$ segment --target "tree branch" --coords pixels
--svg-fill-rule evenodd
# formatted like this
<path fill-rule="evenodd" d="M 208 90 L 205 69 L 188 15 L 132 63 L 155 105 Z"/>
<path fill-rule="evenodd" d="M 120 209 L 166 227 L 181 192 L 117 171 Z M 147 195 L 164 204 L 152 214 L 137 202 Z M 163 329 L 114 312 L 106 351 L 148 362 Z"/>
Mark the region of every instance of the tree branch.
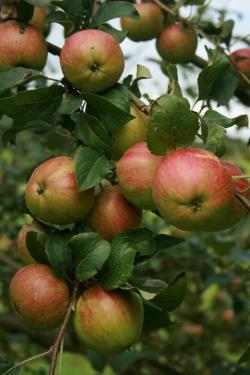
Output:
<path fill-rule="evenodd" d="M 54 55 L 60 56 L 61 48 L 49 42 L 47 42 L 48 52 Z"/>
<path fill-rule="evenodd" d="M 235 193 L 236 197 L 246 209 L 250 212 L 250 202 L 245 196 L 238 192 Z"/>

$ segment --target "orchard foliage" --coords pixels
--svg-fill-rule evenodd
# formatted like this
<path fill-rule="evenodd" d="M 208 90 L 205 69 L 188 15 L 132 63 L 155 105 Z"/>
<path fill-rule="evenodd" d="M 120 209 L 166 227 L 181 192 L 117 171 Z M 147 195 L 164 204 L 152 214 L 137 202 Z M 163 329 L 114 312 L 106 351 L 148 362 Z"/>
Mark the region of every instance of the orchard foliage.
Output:
<path fill-rule="evenodd" d="M 12 363 L 13 352 L 11 345 L 0 342 L 0 351 L 11 355 L 0 357 L 0 375 L 16 375 L 28 366 L 28 372 L 55 374 L 58 352 L 60 373 L 64 341 L 66 350 L 86 354 L 88 360 L 80 356 L 78 373 L 129 373 L 152 374 L 227 373 L 232 370 L 244 375 L 249 369 L 240 366 L 250 360 L 249 348 L 242 356 L 244 346 L 250 338 L 247 316 L 249 245 L 248 217 L 250 193 L 246 175 L 250 173 L 247 146 L 227 139 L 226 132 L 229 127 L 248 127 L 248 116 L 244 113 L 232 118 L 222 114 L 221 106 L 231 107 L 238 101 L 248 106 L 250 102 L 250 72 L 249 47 L 234 53 L 234 23 L 223 10 L 219 11 L 220 22 L 209 20 L 210 4 L 202 0 L 142 2 L 136 5 L 128 1 L 54 0 L 21 0 L 1 3 L 0 44 L 0 131 L 2 144 L 0 177 L 2 198 L 0 228 L 4 234 L 0 238 L 1 291 L 3 303 L 0 311 L 4 341 L 9 342 L 4 328 L 15 334 L 20 330 L 37 343 L 29 351 L 30 358 Z M 138 60 L 135 76 L 122 74 L 127 61 L 119 44 L 127 37 L 143 46 L 152 38 L 160 57 L 156 62 L 166 76 L 166 90 L 159 98 L 152 98 L 150 92 L 142 93 L 140 81 L 151 78 L 151 71 Z M 64 27 L 65 44 L 62 49 L 46 41 L 47 34 L 55 22 Z M 49 53 L 59 57 L 62 71 L 61 79 L 54 78 L 48 59 Z M 179 78 L 192 72 L 196 81 L 191 89 L 181 85 Z M 197 45 L 205 41 L 207 60 L 196 55 Z M 10 303 L 25 324 L 9 316 Z M 215 334 L 229 340 L 226 331 L 235 339 L 237 345 L 222 341 Z M 116 29 L 110 21 L 121 18 L 121 30 Z M 48 335 L 41 331 L 59 326 L 58 332 Z M 51 356 L 50 365 L 45 361 L 39 366 L 42 357 Z M 29 364 L 35 359 L 39 360 L 37 369 Z M 17 250 L 9 254 L 17 237 Z M 63 373 L 67 374 L 67 358 L 66 352 Z M 221 161 L 222 157 L 242 168 Z M 192 6 L 192 11 L 185 19 L 183 15 Z M 75 324 L 69 324 L 72 313 Z M 41 346 L 47 350 L 38 355 Z"/>

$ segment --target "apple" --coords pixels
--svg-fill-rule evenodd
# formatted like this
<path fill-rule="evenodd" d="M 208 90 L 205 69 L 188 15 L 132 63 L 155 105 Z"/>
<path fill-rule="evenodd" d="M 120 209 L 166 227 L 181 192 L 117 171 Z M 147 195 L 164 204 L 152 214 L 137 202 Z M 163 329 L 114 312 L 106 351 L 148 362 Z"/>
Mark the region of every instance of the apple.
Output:
<path fill-rule="evenodd" d="M 159 6 L 151 2 L 135 4 L 133 5 L 141 17 L 139 19 L 135 19 L 128 17 L 121 17 L 121 26 L 123 31 L 127 31 L 127 35 L 131 40 L 136 41 L 146 41 L 157 37 L 163 29 L 164 25 L 164 17 L 162 12 Z"/>
<path fill-rule="evenodd" d="M 228 216 L 235 198 L 235 190 L 231 175 L 226 169 L 218 157 L 206 150 L 195 148 L 183 148 L 171 152 L 164 157 L 157 169 L 154 178 L 152 190 L 155 203 L 160 213 L 166 221 L 180 229 L 188 231 L 218 231 L 226 228 L 230 226 L 230 219 Z"/>
<path fill-rule="evenodd" d="M 75 328 L 78 335 L 85 345 L 99 353 L 106 355 L 112 355 L 117 354 L 127 349 L 138 340 L 142 332 L 143 320 L 143 304 L 139 295 L 134 292 L 126 290 L 117 290 L 107 291 L 97 284 L 87 289 L 86 289 L 77 302 L 75 318 Z"/>
<path fill-rule="evenodd" d="M 61 67 L 65 77 L 70 81 L 72 85 L 81 91 L 100 92 L 113 86 L 119 80 L 124 68 L 124 57 L 121 49 L 118 43 L 114 37 L 104 31 L 92 29 L 87 29 L 72 34 L 66 41 L 64 46 L 61 51 L 60 58 Z"/>
<path fill-rule="evenodd" d="M 49 13 L 48 8 L 35 6 L 33 11 L 33 15 L 31 19 L 30 19 L 28 23 L 34 26 L 38 29 L 42 31 L 43 33 L 47 33 L 49 30 L 49 25 L 46 19 L 47 14 Z M 17 19 L 17 13 L 16 9 L 14 9 L 11 14 L 11 18 Z"/>
<path fill-rule="evenodd" d="M 22 32 L 21 25 L 17 22 L 13 20 L 9 20 L 0 24 L 0 71 L 5 71 L 14 67 L 20 66 L 32 69 L 42 70 L 46 62 L 47 56 L 47 47 L 45 39 L 41 31 L 35 28 L 34 26 L 27 24 Z"/>
<path fill-rule="evenodd" d="M 27 263 L 32 263 L 36 262 L 31 255 L 27 247 L 26 242 L 26 237 L 28 232 L 36 232 L 38 236 L 42 236 L 42 237 L 46 235 L 46 232 L 43 226 L 38 222 L 34 220 L 33 221 L 33 222 L 29 224 L 25 224 L 21 229 L 19 232 L 17 240 L 17 247 L 19 255 L 24 262 Z"/>
<path fill-rule="evenodd" d="M 239 200 L 235 196 L 231 209 L 231 213 L 229 217 L 228 218 L 227 222 L 230 222 L 231 226 L 235 225 L 236 224 L 244 217 L 248 214 L 247 210 Z M 247 180 L 248 179 L 242 178 L 240 179 L 233 179 L 234 187 L 235 187 L 235 191 L 240 193 L 248 199 L 250 200 L 250 185 Z M 243 175 L 243 172 L 238 167 L 231 163 L 227 161 L 223 161 L 224 166 L 231 175 L 232 176 L 238 176 Z"/>
<path fill-rule="evenodd" d="M 143 209 L 149 209 L 154 210 L 155 206 L 152 195 L 152 187 L 155 171 L 160 162 L 163 157 L 154 155 L 148 149 L 146 142 L 141 142 L 134 145 L 128 149 L 117 163 L 116 170 L 118 182 L 122 192 L 126 199 L 137 207 Z"/>
<path fill-rule="evenodd" d="M 108 188 L 99 194 L 95 201 L 94 206 L 88 217 L 87 222 L 90 227 L 98 233 L 106 240 L 111 241 L 116 235 L 125 230 L 135 228 L 139 226 L 141 222 L 142 218 L 142 214 L 141 210 L 135 207 L 125 199 L 121 192 L 120 186 L 116 185 Z"/>
<path fill-rule="evenodd" d="M 10 296 L 13 307 L 23 322 L 34 329 L 47 330 L 55 328 L 62 322 L 68 307 L 70 300 L 70 296 L 68 287 L 65 281 L 57 277 L 50 266 L 36 263 L 28 265 L 20 269 L 13 277 L 10 284 Z"/>
<path fill-rule="evenodd" d="M 158 51 L 160 55 L 166 62 L 175 63 L 185 63 L 191 61 L 195 53 L 197 46 L 197 37 L 195 31 L 189 26 L 185 26 L 178 23 L 174 23 L 164 29 L 157 40 L 156 45 Z"/>
<path fill-rule="evenodd" d="M 135 118 L 131 120 L 113 132 L 112 137 L 113 142 L 112 147 L 112 157 L 116 160 L 120 159 L 120 158 L 128 148 L 135 144 L 146 140 L 147 126 L 147 118 L 145 114 L 134 105 L 132 104 L 130 108 L 130 114 L 134 116 Z"/>
<path fill-rule="evenodd" d="M 230 58 L 233 63 L 234 67 L 240 72 L 245 74 L 248 79 L 250 80 L 250 48 L 243 48 L 238 50 L 237 50 L 230 54 Z M 239 88 L 243 90 L 248 89 L 250 89 L 250 85 L 248 83 L 243 77 L 239 76 Z"/>
<path fill-rule="evenodd" d="M 34 171 L 28 182 L 25 195 L 26 205 L 33 215 L 43 222 L 52 224 L 65 225 L 79 221 L 82 219 L 88 214 L 92 207 L 94 202 L 94 189 L 86 190 L 82 192 L 77 192 L 77 185 L 75 173 L 75 165 L 73 157 L 59 156 L 48 160 L 39 165 Z"/>

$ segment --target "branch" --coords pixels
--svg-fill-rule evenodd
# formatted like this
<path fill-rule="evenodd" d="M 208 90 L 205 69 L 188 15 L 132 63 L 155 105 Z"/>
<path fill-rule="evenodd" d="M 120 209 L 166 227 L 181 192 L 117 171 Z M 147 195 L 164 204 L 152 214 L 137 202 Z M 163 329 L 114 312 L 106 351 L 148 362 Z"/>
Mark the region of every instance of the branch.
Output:
<path fill-rule="evenodd" d="M 55 341 L 52 347 L 51 348 L 51 355 L 52 353 L 51 359 L 51 363 L 50 368 L 49 375 L 54 375 L 55 373 L 56 366 L 58 353 L 60 346 L 61 342 L 63 338 L 71 316 L 72 311 L 75 309 L 75 304 L 76 304 L 79 287 L 79 282 L 77 281 L 73 290 L 71 302 L 68 309 L 63 322 L 61 326 Z"/>
<path fill-rule="evenodd" d="M 49 42 L 47 42 L 48 52 L 54 55 L 60 56 L 61 48 Z"/>
<path fill-rule="evenodd" d="M 245 196 L 238 192 L 235 193 L 236 197 L 246 209 L 250 212 L 250 202 Z"/>

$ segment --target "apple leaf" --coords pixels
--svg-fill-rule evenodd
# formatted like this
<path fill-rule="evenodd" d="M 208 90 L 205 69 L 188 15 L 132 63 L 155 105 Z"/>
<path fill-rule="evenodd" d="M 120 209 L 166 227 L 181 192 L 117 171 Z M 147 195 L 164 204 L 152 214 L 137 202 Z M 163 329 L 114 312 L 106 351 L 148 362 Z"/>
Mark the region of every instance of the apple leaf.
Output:
<path fill-rule="evenodd" d="M 4 91 L 14 87 L 17 87 L 21 85 L 24 85 L 34 80 L 43 79 L 47 78 L 46 77 L 42 75 L 41 71 L 29 69 L 21 67 L 16 67 L 3 72 L 0 72 L 0 93 L 4 92 Z"/>
<path fill-rule="evenodd" d="M 143 330 L 147 331 L 160 329 L 161 328 L 165 328 L 173 324 L 167 312 L 166 311 L 162 311 L 159 307 L 155 305 L 150 301 L 144 300 L 144 319 Z"/>
<path fill-rule="evenodd" d="M 100 7 L 97 11 L 92 20 L 90 23 L 89 27 L 94 28 L 101 25 L 106 22 L 113 19 L 118 18 L 125 16 L 128 16 L 132 18 L 137 19 L 139 18 L 139 15 L 132 3 L 125 1 L 116 1 L 114 2 L 108 2 L 102 3 Z"/>
<path fill-rule="evenodd" d="M 184 240 L 182 239 L 167 235 L 163 234 L 161 234 L 155 237 L 155 238 L 157 242 L 157 252 L 164 251 L 168 248 L 175 246 L 183 242 Z"/>
<path fill-rule="evenodd" d="M 115 28 L 109 24 L 107 22 L 99 27 L 99 29 L 108 33 L 114 37 L 117 41 L 119 43 L 121 43 L 126 37 L 127 33 L 126 31 L 122 31 Z"/>
<path fill-rule="evenodd" d="M 171 311 L 175 310 L 182 302 L 186 294 L 186 277 L 184 272 L 179 274 L 174 278 L 174 279 L 167 287 L 163 289 L 151 300 L 150 301 L 152 302 L 164 311 L 170 312 Z"/>
<path fill-rule="evenodd" d="M 23 122 L 37 119 L 41 119 L 53 114 L 57 109 L 61 103 L 64 91 L 63 87 L 56 85 L 51 85 L 53 86 L 43 88 L 25 91 L 21 92 L 9 97 L 0 98 L 0 111 L 5 114 L 12 118 L 17 119 L 21 118 Z"/>
<path fill-rule="evenodd" d="M 97 150 L 105 150 L 109 148 L 111 144 L 111 140 L 108 133 L 106 129 L 101 122 L 94 117 L 87 114 L 83 112 L 81 112 L 78 117 L 76 124 L 75 133 L 76 131 L 76 137 L 82 141 L 85 144 Z"/>
<path fill-rule="evenodd" d="M 18 4 L 16 9 L 17 13 L 18 20 L 21 22 L 27 22 L 32 19 L 34 8 L 35 7 L 24 0 L 21 0 Z"/>
<path fill-rule="evenodd" d="M 248 127 L 248 116 L 246 115 L 242 115 L 232 118 L 227 117 L 214 110 L 207 110 L 203 117 L 203 121 L 209 126 L 220 126 L 224 128 L 227 128 L 236 125 L 239 127 Z"/>
<path fill-rule="evenodd" d="M 48 263 L 48 260 L 45 251 L 45 246 L 41 244 L 37 237 L 38 232 L 29 231 L 26 235 L 26 245 L 28 249 L 29 252 L 33 258 L 34 259 L 39 263 Z"/>
<path fill-rule="evenodd" d="M 77 110 L 78 109 L 79 109 L 83 101 L 80 95 L 79 95 L 75 93 L 69 93 L 65 92 L 63 95 L 62 103 L 58 109 L 58 112 L 61 114 L 71 114 Z"/>
<path fill-rule="evenodd" d="M 249 343 L 245 351 L 241 356 L 238 361 L 238 364 L 247 363 L 250 361 L 250 343 Z"/>
<path fill-rule="evenodd" d="M 72 254 L 71 250 L 66 243 L 64 235 L 60 234 L 53 234 L 49 235 L 46 241 L 46 253 L 48 257 L 50 263 L 56 274 L 60 277 L 67 277 L 71 271 L 72 265 Z M 67 240 L 67 235 L 66 238 Z"/>
<path fill-rule="evenodd" d="M 76 276 L 79 281 L 85 281 L 95 276 L 102 268 L 110 253 L 110 246 L 109 242 L 105 241 L 100 235 L 93 233 L 82 233 L 72 237 L 68 244 L 72 251 L 73 257 L 73 261 L 76 266 Z"/>
<path fill-rule="evenodd" d="M 152 104 L 151 114 L 148 121 L 148 131 L 147 138 L 149 149 L 155 154 L 162 155 L 178 147 L 184 147 L 188 146 L 193 142 L 198 129 L 198 123 L 199 119 L 196 113 L 195 113 L 190 110 L 188 101 L 182 97 L 178 97 L 174 95 L 166 94 L 157 99 L 153 105 Z"/>
<path fill-rule="evenodd" d="M 167 283 L 165 281 L 157 279 L 149 279 L 146 277 L 141 278 L 135 277 L 129 279 L 129 284 L 136 288 L 146 292 L 156 294 L 160 292 L 163 289 L 167 287 Z"/>
<path fill-rule="evenodd" d="M 204 144 L 206 149 L 214 153 L 218 156 L 222 156 L 225 152 L 224 137 L 226 132 L 224 128 L 223 127 L 207 125 L 202 119 L 202 128 L 201 126 L 202 132 L 202 136 Z"/>
<path fill-rule="evenodd" d="M 72 155 L 76 149 L 77 146 L 75 137 L 72 136 L 70 132 L 67 131 L 63 128 L 57 128 L 57 129 L 49 131 L 37 137 L 40 143 L 44 146 L 49 150 L 53 151 L 54 154 Z"/>
<path fill-rule="evenodd" d="M 67 31 L 67 35 L 68 33 L 68 31 L 73 29 L 74 27 L 73 21 L 68 18 L 66 13 L 62 11 L 58 10 L 57 10 L 49 13 L 46 17 L 46 22 L 51 23 L 58 23 L 64 27 Z"/>
<path fill-rule="evenodd" d="M 83 191 L 93 187 L 101 182 L 101 181 L 113 166 L 113 163 L 104 156 L 99 154 L 98 152 L 88 147 L 82 147 L 78 149 L 75 158 L 75 164 L 77 181 L 78 189 L 79 191 Z"/>
<path fill-rule="evenodd" d="M 0 357 L 0 375 L 18 375 L 20 374 L 21 366 L 18 366 L 16 367 L 13 362 L 6 358 Z"/>

